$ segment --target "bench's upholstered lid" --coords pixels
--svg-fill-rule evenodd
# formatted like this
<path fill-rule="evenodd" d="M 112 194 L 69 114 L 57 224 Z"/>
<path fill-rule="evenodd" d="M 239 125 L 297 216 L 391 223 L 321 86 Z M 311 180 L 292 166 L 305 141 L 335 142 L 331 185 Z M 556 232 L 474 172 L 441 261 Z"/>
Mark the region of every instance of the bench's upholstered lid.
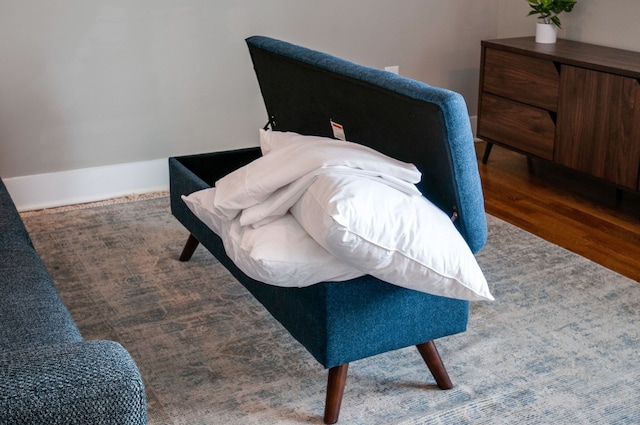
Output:
<path fill-rule="evenodd" d="M 483 199 L 471 127 L 465 101 L 461 95 L 449 90 L 438 88 L 385 71 L 358 65 L 333 56 L 267 37 L 255 36 L 246 39 L 263 97 L 271 127 L 279 131 L 290 131 L 307 135 L 334 137 L 332 122 L 341 126 L 347 140 L 369 146 L 385 154 L 403 161 L 414 163 L 422 173 L 422 181 L 417 185 L 424 195 L 451 216 L 457 215 L 456 226 L 474 253 L 478 251 L 486 244 L 487 230 Z"/>

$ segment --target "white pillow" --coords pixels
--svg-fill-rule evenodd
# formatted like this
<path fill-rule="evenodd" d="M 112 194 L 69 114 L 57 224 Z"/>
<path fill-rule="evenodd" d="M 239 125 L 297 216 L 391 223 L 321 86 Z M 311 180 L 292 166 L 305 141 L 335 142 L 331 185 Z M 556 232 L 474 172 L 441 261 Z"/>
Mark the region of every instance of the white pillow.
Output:
<path fill-rule="evenodd" d="M 252 278 L 271 285 L 286 287 L 302 287 L 325 281 L 343 281 L 364 275 L 364 273 L 344 263 L 329 253 L 314 240 L 309 235 L 292 216 L 288 214 L 258 228 L 247 226 L 241 226 L 238 219 L 230 220 L 217 214 L 212 206 L 216 195 L 216 188 L 209 188 L 181 197 L 191 211 L 223 240 L 225 251 L 231 260 L 246 274 Z"/>
<path fill-rule="evenodd" d="M 328 251 L 348 264 L 389 283 L 439 296 L 468 300 L 493 300 L 485 278 L 468 246 L 447 215 L 422 196 L 411 196 L 369 179 L 345 175 L 319 175 L 290 211 L 307 232 Z"/>
<path fill-rule="evenodd" d="M 218 191 L 215 200 L 215 206 L 221 214 L 230 219 L 235 217 L 240 211 L 263 202 L 279 189 L 320 168 L 340 166 L 361 170 L 414 184 L 420 181 L 422 175 L 414 165 L 399 161 L 360 144 L 313 136 L 305 136 L 294 133 L 261 130 L 261 145 L 270 147 L 265 150 L 265 155 L 223 177 L 214 184 Z"/>
<path fill-rule="evenodd" d="M 343 281 L 364 275 L 361 271 L 346 264 L 328 252 L 309 236 L 291 214 L 287 214 L 258 228 L 240 225 L 238 220 L 233 220 L 225 245 L 225 249 L 235 264 L 249 276 L 264 283 L 284 287 L 304 287 L 325 281 Z"/>

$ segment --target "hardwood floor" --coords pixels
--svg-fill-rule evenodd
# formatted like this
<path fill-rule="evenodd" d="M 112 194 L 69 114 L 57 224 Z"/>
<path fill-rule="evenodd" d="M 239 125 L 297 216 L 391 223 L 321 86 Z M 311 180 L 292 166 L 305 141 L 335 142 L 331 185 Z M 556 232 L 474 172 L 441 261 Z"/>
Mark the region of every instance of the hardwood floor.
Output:
<path fill-rule="evenodd" d="M 485 205 L 487 213 L 513 224 L 557 245 L 561 246 L 628 277 L 640 282 L 640 195 L 624 191 L 621 201 L 617 204 L 615 188 L 583 175 L 561 168 L 542 160 L 528 159 L 524 156 L 495 145 L 486 165 L 478 161 L 485 199 Z M 478 158 L 483 156 L 485 142 L 477 142 L 476 147 Z"/>

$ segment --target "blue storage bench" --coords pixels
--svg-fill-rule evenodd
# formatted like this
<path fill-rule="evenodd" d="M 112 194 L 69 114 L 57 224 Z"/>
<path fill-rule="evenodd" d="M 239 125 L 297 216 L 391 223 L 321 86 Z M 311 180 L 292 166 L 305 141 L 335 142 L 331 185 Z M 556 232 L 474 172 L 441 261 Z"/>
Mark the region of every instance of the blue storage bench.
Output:
<path fill-rule="evenodd" d="M 471 129 L 465 101 L 459 94 L 378 70 L 365 67 L 322 53 L 270 38 L 257 36 L 246 39 L 266 107 L 268 124 L 274 130 L 333 138 L 331 120 L 338 122 L 348 129 L 348 140 L 363 144 L 394 158 L 415 164 L 423 175 L 418 187 L 425 196 L 455 220 L 454 224 L 474 254 L 484 246 L 487 236 L 486 218 Z M 367 275 L 345 282 L 325 282 L 302 288 L 286 288 L 267 285 L 245 275 L 227 256 L 220 238 L 192 214 L 180 197 L 212 186 L 220 178 L 260 157 L 260 148 L 238 150 L 169 158 L 171 211 L 190 233 L 180 260 L 187 261 L 199 243 L 204 245 L 329 372 L 326 404 L 324 415 L 325 423 L 335 423 L 338 418 L 349 362 L 413 345 L 417 347 L 440 388 L 449 389 L 452 385 L 433 340 L 465 331 L 468 318 L 468 301 L 436 296 L 392 285 Z"/>

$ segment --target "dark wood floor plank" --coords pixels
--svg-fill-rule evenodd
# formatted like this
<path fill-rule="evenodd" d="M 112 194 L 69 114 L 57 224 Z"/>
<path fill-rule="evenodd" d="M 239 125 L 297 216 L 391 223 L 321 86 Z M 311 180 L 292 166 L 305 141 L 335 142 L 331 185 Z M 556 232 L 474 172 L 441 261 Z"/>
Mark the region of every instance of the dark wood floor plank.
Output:
<path fill-rule="evenodd" d="M 640 194 L 624 192 L 620 205 L 616 205 L 616 188 L 592 178 L 561 168 L 542 160 L 528 159 L 523 155 L 495 146 L 487 164 L 479 163 L 487 212 L 555 244 L 563 247 L 615 271 L 640 282 Z M 483 155 L 485 143 L 479 142 L 476 146 L 478 159 Z"/>

